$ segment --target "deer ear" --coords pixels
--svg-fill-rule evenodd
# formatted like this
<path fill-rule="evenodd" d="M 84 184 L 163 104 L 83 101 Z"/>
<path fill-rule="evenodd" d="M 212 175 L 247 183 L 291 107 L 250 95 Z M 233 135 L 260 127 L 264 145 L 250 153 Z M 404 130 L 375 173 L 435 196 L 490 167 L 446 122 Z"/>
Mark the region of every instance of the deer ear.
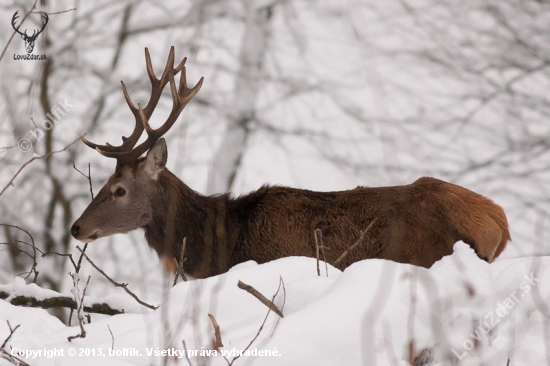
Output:
<path fill-rule="evenodd" d="M 154 146 L 150 148 L 146 156 L 143 167 L 144 171 L 152 178 L 156 180 L 158 178 L 158 174 L 164 169 L 167 161 L 167 148 L 166 143 L 163 137 L 156 142 Z"/>

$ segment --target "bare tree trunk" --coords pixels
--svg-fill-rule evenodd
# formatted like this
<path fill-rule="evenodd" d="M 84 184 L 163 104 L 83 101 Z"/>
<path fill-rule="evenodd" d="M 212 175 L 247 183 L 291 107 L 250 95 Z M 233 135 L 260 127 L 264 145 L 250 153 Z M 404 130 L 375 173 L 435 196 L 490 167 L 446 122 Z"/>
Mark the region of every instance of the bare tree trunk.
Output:
<path fill-rule="evenodd" d="M 258 98 L 264 66 L 264 62 L 269 34 L 269 28 L 272 11 L 272 6 L 258 8 L 253 2 L 243 0 L 243 4 L 246 14 L 246 22 L 240 52 L 240 65 L 238 74 L 236 78 L 232 101 L 228 109 L 228 120 L 226 134 L 218 151 L 215 156 L 206 191 L 210 194 L 226 192 L 232 187 L 244 153 L 247 139 L 250 133 L 250 128 L 256 119 L 255 112 L 256 102 Z"/>

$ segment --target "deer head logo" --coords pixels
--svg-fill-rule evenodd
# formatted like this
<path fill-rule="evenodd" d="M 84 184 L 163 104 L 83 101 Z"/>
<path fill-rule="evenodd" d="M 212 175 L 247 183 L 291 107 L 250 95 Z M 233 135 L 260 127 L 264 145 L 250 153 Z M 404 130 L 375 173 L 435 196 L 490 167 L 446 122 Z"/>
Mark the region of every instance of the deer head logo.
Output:
<path fill-rule="evenodd" d="M 34 48 L 35 42 L 37 38 L 45 28 L 48 22 L 49 18 L 47 14 L 43 12 L 43 24 L 40 30 L 35 29 L 30 37 L 27 33 L 27 28 L 23 33 L 19 31 L 20 24 L 17 28 L 15 24 L 16 20 L 19 16 L 17 10 L 12 17 L 12 26 L 16 32 L 20 34 L 24 41 L 27 53 L 32 53 Z"/>

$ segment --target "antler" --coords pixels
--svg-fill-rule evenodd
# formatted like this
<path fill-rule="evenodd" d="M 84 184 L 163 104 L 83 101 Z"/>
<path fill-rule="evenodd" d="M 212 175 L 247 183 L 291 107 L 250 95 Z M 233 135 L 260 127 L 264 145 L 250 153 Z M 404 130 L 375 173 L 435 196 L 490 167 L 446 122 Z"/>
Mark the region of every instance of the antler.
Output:
<path fill-rule="evenodd" d="M 27 36 L 26 33 L 27 32 L 23 33 L 18 30 L 18 27 L 15 26 L 16 19 L 19 17 L 18 13 L 18 9 L 14 14 L 12 18 L 12 22 L 11 23 L 14 30 L 18 33 L 23 36 Z"/>
<path fill-rule="evenodd" d="M 47 13 L 43 13 L 44 19 L 42 27 L 37 34 L 37 30 L 35 29 L 32 36 L 28 36 L 27 32 L 27 28 L 24 33 L 20 32 L 16 26 L 15 25 L 16 19 L 19 18 L 18 11 L 18 9 L 14 14 L 12 18 L 12 22 L 11 23 L 14 30 L 18 33 L 23 36 L 27 39 L 36 39 L 36 38 L 45 28 L 49 20 Z"/>
<path fill-rule="evenodd" d="M 186 82 L 186 72 L 185 65 L 186 59 L 185 57 L 175 69 L 174 66 L 174 48 L 172 45 L 165 69 L 160 79 L 156 77 L 152 67 L 149 51 L 145 47 L 145 54 L 147 71 L 152 86 L 152 90 L 150 98 L 145 108 L 142 108 L 140 103 L 136 108 L 129 95 L 125 86 L 124 82 L 121 81 L 122 89 L 127 103 L 135 118 L 136 123 L 132 134 L 128 137 L 122 136 L 123 143 L 119 146 L 105 145 L 97 145 L 87 140 L 82 136 L 79 138 L 87 145 L 107 157 L 116 158 L 119 163 L 130 163 L 136 160 L 145 152 L 155 144 L 157 140 L 161 137 L 171 128 L 186 105 L 200 89 L 204 78 L 202 77 L 196 85 L 192 88 L 188 88 Z M 148 122 L 160 98 L 162 91 L 169 81 L 172 95 L 173 105 L 172 110 L 165 123 L 159 129 L 152 129 Z M 147 136 L 146 141 L 134 148 L 134 147 L 145 129 Z M 181 71 L 179 86 L 176 88 L 174 76 Z"/>
<path fill-rule="evenodd" d="M 34 38 L 38 36 L 45 28 L 49 20 L 49 18 L 47 14 L 45 13 L 43 13 L 44 19 L 42 28 L 36 33 L 37 30 L 35 30 L 34 29 L 33 34 L 30 38 Z"/>

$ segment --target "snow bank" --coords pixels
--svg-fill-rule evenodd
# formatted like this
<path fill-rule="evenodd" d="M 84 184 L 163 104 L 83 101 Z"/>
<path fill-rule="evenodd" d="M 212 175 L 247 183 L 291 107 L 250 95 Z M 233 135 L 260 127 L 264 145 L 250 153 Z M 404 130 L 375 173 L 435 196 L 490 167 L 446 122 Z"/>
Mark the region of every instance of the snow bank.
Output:
<path fill-rule="evenodd" d="M 208 279 L 183 282 L 166 291 L 161 307 L 153 313 L 126 314 L 109 317 L 86 325 L 87 338 L 67 342 L 67 337 L 79 333 L 79 327 L 67 327 L 43 310 L 17 307 L 0 300 L 0 341 L 10 334 L 5 319 L 13 326 L 20 325 L 8 344 L 12 349 L 41 352 L 40 356 L 22 358 L 33 365 L 97 365 L 141 365 L 162 364 L 164 355 L 168 355 L 169 364 L 187 365 L 183 345 L 184 341 L 192 364 L 227 365 L 220 351 L 230 360 L 248 347 L 248 353 L 235 361 L 234 365 L 366 365 L 407 364 L 411 344 L 415 357 L 424 349 L 430 349 L 438 364 L 447 365 L 452 360 L 467 365 L 504 365 L 509 357 L 514 365 L 546 364 L 549 346 L 550 258 L 530 258 L 508 259 L 489 264 L 478 259 L 469 246 L 457 242 L 454 254 L 439 261 L 430 269 L 380 260 L 367 260 L 356 263 L 342 272 L 328 265 L 328 278 L 323 267 L 318 277 L 315 259 L 298 257 L 285 258 L 261 265 L 249 262 L 240 265 L 225 274 Z M 271 312 L 259 333 L 259 329 L 266 318 L 267 308 L 249 293 L 237 287 L 238 280 L 250 285 L 270 299 L 279 290 L 274 302 L 284 312 L 284 319 Z M 217 352 L 213 351 L 214 329 L 207 314 L 212 314 L 219 325 L 224 346 Z M 25 286 L 17 282 L 14 286 L 25 293 Z"/>

